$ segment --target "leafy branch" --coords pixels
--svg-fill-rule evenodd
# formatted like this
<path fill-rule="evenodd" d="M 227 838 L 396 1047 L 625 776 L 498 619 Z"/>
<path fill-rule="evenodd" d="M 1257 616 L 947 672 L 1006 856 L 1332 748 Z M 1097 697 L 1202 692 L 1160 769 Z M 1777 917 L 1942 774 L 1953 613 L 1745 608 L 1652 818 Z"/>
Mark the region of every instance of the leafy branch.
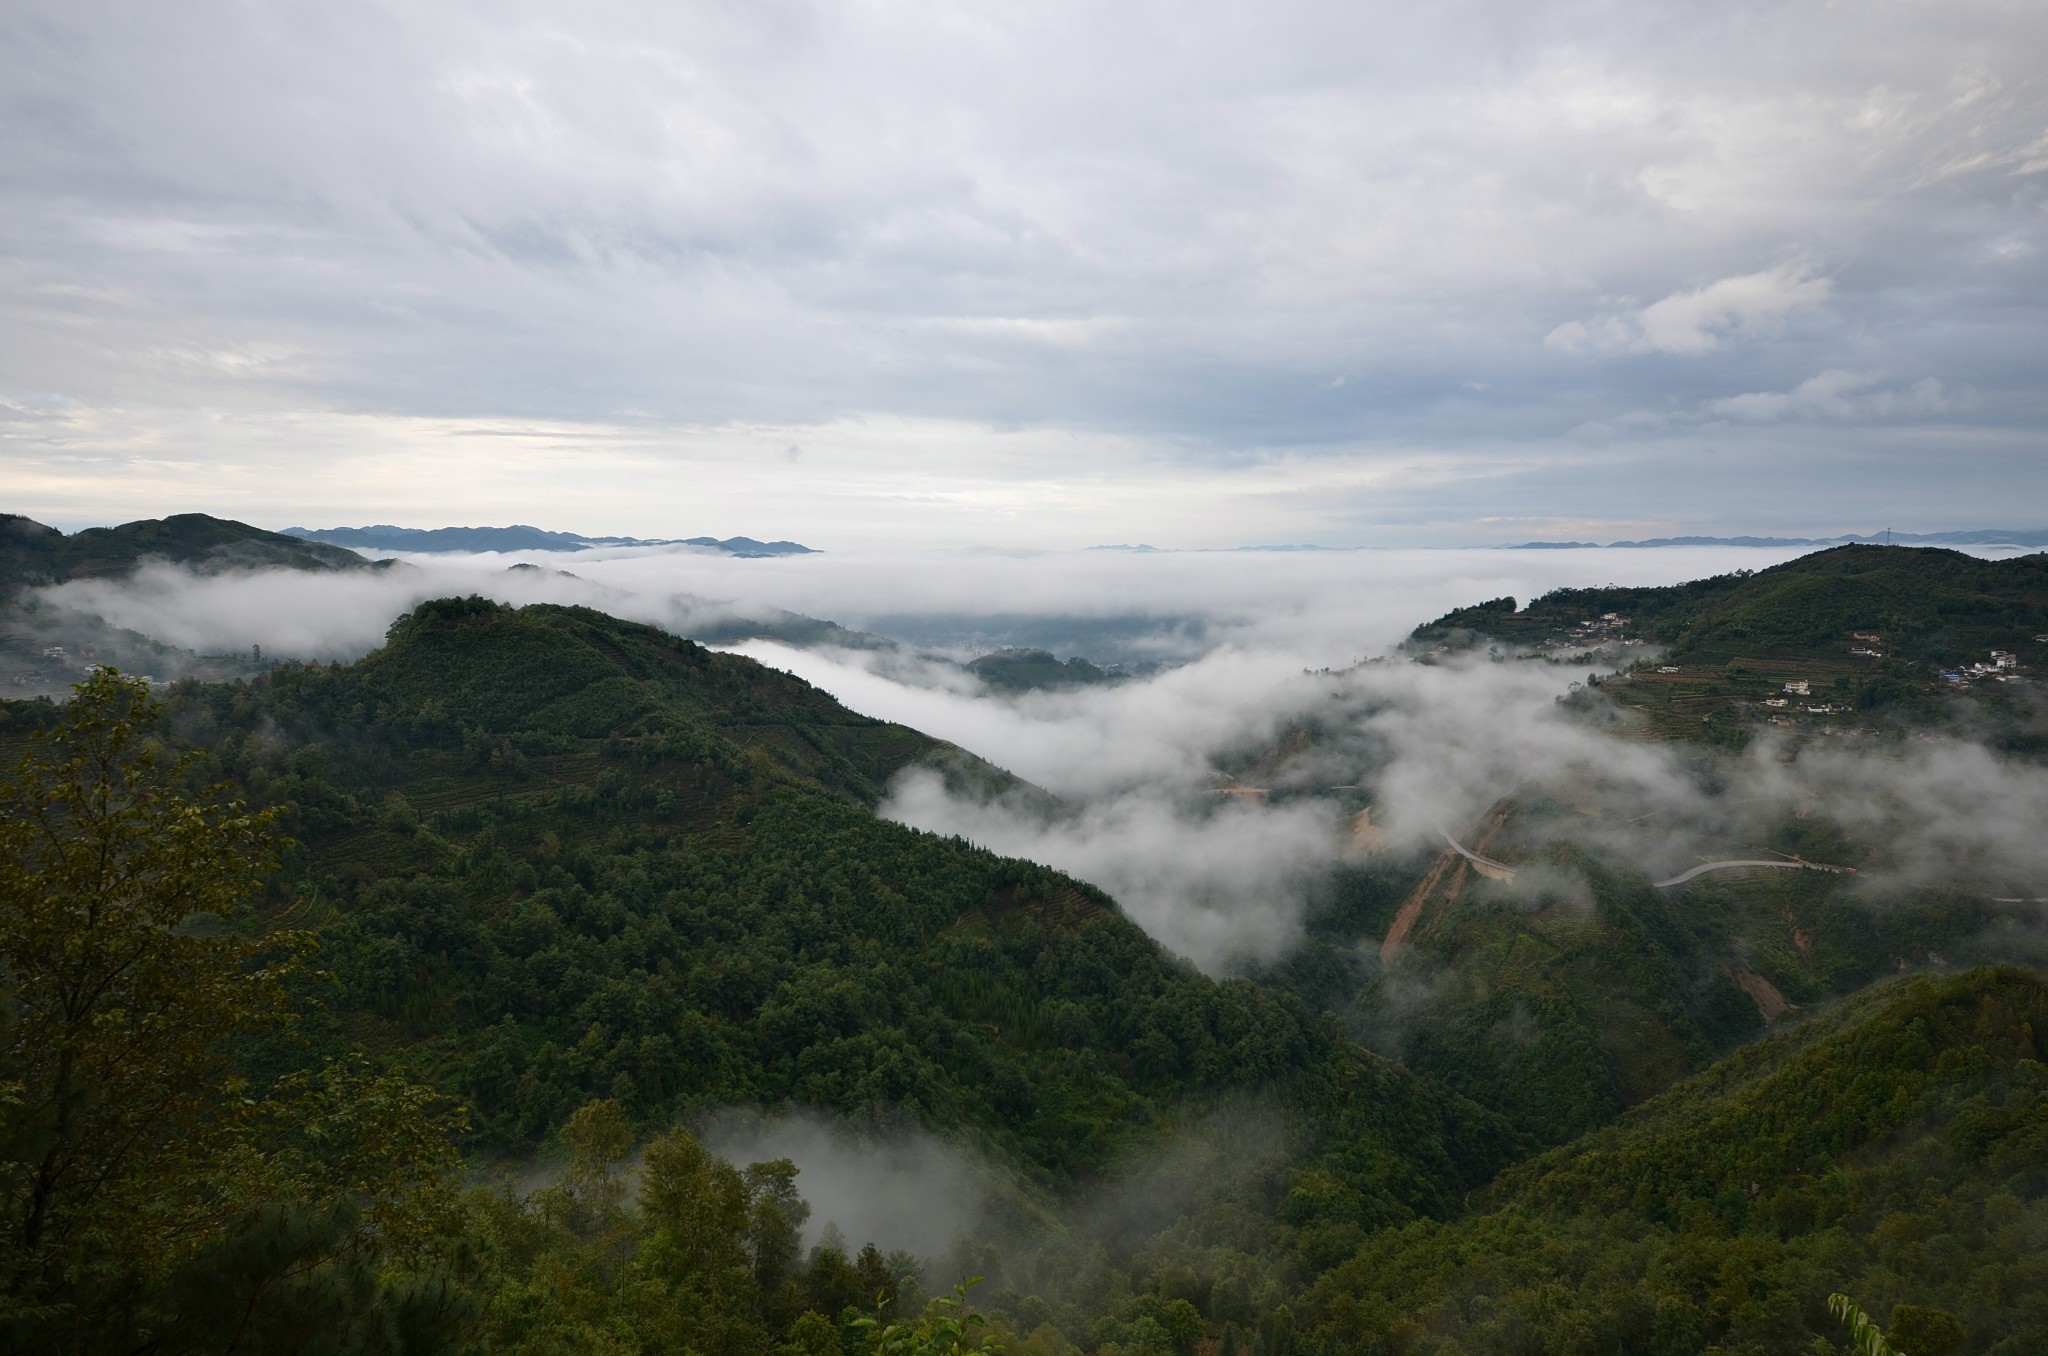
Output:
<path fill-rule="evenodd" d="M 1844 1294 L 1836 1293 L 1829 1296 L 1829 1308 L 1834 1317 L 1849 1328 L 1853 1345 L 1864 1356 L 1906 1356 L 1890 1345 L 1882 1332 L 1861 1308 Z"/>

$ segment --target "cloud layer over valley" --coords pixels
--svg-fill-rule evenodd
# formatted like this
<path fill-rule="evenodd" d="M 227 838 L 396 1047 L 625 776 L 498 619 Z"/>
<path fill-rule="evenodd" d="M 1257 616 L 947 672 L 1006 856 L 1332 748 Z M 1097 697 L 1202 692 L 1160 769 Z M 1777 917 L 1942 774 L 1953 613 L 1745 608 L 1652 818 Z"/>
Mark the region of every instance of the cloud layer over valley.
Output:
<path fill-rule="evenodd" d="M 1472 600 L 1509 594 L 1525 599 L 1556 586 L 1602 584 L 1624 573 L 1632 582 L 1673 582 L 1729 569 L 1766 567 L 1799 551 L 1737 548 L 1668 548 L 1652 552 L 1468 550 L 1320 552 L 835 552 L 761 562 L 695 550 L 617 549 L 568 554 L 401 557 L 403 569 L 318 575 L 235 573 L 195 576 L 168 567 L 146 567 L 131 580 L 79 580 L 43 593 L 50 600 L 189 649 L 265 649 L 300 658 L 351 658 L 379 645 L 392 619 L 422 599 L 475 592 L 510 602 L 574 602 L 682 632 L 721 616 L 765 617 L 779 610 L 822 618 L 963 658 L 1010 644 L 1039 644 L 1109 663 L 1152 658 L 1180 662 L 1223 648 L 1275 653 L 1279 665 L 1341 666 L 1396 642 L 1414 625 Z"/>

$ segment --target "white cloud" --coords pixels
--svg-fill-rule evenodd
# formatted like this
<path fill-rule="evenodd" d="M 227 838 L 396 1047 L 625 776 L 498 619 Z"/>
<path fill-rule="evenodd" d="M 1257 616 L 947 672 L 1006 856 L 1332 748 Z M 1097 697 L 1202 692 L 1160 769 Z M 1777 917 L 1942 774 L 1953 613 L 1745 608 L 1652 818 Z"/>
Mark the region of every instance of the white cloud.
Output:
<path fill-rule="evenodd" d="M 1787 263 L 1771 269 L 1722 279 L 1691 291 L 1676 293 L 1637 309 L 1603 314 L 1591 320 L 1565 322 L 1546 335 L 1545 346 L 1568 353 L 1605 352 L 1651 352 L 1693 356 L 1709 353 L 1731 339 L 1754 339 L 1776 333 L 1789 317 L 1820 306 L 1833 292 L 1830 278 L 1815 276 L 1807 263 Z"/>
<path fill-rule="evenodd" d="M 1951 408 L 1951 402 L 1940 381 L 1929 377 L 1905 386 L 1888 384 L 1883 374 L 1834 369 L 1817 374 L 1786 392 L 1753 392 L 1707 401 L 1702 408 L 1705 414 L 1747 421 L 1762 422 L 1801 417 L 1842 419 L 1885 418 L 1943 412 Z"/>
<path fill-rule="evenodd" d="M 914 769 L 899 778 L 881 812 L 885 817 L 928 831 L 956 835 L 1001 854 L 1038 860 L 1096 885 L 1111 894 L 1131 918 L 1168 949 L 1212 973 L 1224 973 L 1249 961 L 1278 961 L 1297 948 L 1311 890 L 1335 862 L 1342 842 L 1337 811 L 1326 802 L 1305 801 L 1276 808 L 1232 803 L 1207 805 L 1160 791 L 1134 791 L 1089 804 L 1073 818 L 1048 822 L 1004 802 L 978 802 L 951 796 L 938 775 Z"/>
<path fill-rule="evenodd" d="M 1236 729 L 1243 692 L 1262 691 L 1301 667 L 1341 666 L 1398 640 L 1419 620 L 1475 599 L 1605 582 L 1625 566 L 1633 578 L 1664 583 L 1788 558 L 1793 552 L 1685 547 L 1623 558 L 1606 551 L 1429 550 L 1338 552 L 833 552 L 771 560 L 750 560 L 688 549 L 617 548 L 584 552 L 410 556 L 404 569 L 341 573 L 258 572 L 195 576 L 179 568 L 147 564 L 130 579 L 80 579 L 44 592 L 54 603 L 199 651 L 244 651 L 253 643 L 280 657 L 353 658 L 379 645 L 392 619 L 425 598 L 476 593 L 514 603 L 574 603 L 682 632 L 707 619 L 798 611 L 860 629 L 937 632 L 932 647 L 966 656 L 1013 642 L 983 629 L 1057 624 L 1116 650 L 1094 658 L 1211 659 L 1166 676 L 1164 691 L 1180 694 L 1170 714 L 1136 697 L 1088 707 L 1088 719 L 1056 719 L 1071 697 L 1046 693 L 1028 700 L 1029 718 L 1007 704 L 938 702 L 930 689 L 975 690 L 947 670 L 875 672 L 872 657 L 801 652 L 766 643 L 744 647 L 749 654 L 822 683 L 846 685 L 863 705 L 997 757 L 1036 781 L 1069 786 L 1059 766 L 1094 769 L 1105 788 L 1172 772 L 1149 760 L 1170 743 L 1156 722 L 1186 730 Z M 507 572 L 516 560 L 543 569 Z"/>
<path fill-rule="evenodd" d="M 1582 437 L 1610 439 L 1648 432 L 1671 433 L 1734 422 L 1756 424 L 1796 421 L 1854 423 L 1870 429 L 1888 423 L 1967 410 L 1971 404 L 1970 391 L 1951 393 L 1940 380 L 1931 377 L 1901 384 L 1878 372 L 1829 369 L 1782 391 L 1755 391 L 1703 400 L 1662 410 L 1636 410 L 1580 426 L 1573 432 Z"/>

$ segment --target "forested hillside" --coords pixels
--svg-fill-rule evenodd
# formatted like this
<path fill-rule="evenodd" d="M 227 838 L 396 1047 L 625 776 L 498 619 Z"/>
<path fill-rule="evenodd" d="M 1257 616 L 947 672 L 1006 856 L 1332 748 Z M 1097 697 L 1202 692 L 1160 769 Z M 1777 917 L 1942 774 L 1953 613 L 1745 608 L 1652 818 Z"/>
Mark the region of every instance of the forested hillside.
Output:
<path fill-rule="evenodd" d="M 1611 613 L 1627 619 L 1622 631 L 1668 649 L 1671 663 L 1719 665 L 1748 656 L 1851 658 L 1858 630 L 1877 635 L 1885 656 L 1918 665 L 1949 666 L 1983 658 L 1993 647 L 2016 652 L 2037 648 L 2036 636 L 2048 633 L 2048 556 L 2036 554 L 1991 561 L 1947 549 L 1855 545 L 1821 551 L 1754 573 L 1744 571 L 1667 587 L 1556 589 L 1518 610 L 1511 598 L 1462 608 L 1417 628 L 1412 639 L 1425 645 L 1476 636 L 1526 645 L 1560 641 Z"/>
<path fill-rule="evenodd" d="M 1845 1335 L 1826 1307 L 1830 1292 L 1848 1291 L 1891 1320 L 1902 1353 L 2037 1352 L 2048 1337 L 2048 987 L 2032 973 L 1987 969 L 1952 978 L 1887 984 L 1811 1024 L 1743 1051 L 1609 1127 L 1506 1173 L 1465 1218 L 1446 1227 L 1427 1221 L 1383 1233 L 1315 1284 L 1311 1321 L 1320 1349 L 1416 1352 L 1820 1352 Z"/>
<path fill-rule="evenodd" d="M 1042 649 L 1004 649 L 980 656 L 964 666 L 994 691 L 1019 692 L 1087 685 L 1115 681 L 1118 675 L 1104 670 L 1078 656 L 1062 662 L 1050 652 Z"/>
<path fill-rule="evenodd" d="M 1740 746 L 1765 721 L 1807 733 L 1906 733 L 1959 715 L 1952 698 L 1970 693 L 1968 724 L 1987 727 L 2007 748 L 2038 753 L 2048 748 L 2048 729 L 2031 703 L 2003 684 L 2041 672 L 2048 658 L 2048 555 L 1987 560 L 1944 549 L 1857 545 L 1823 551 L 1754 573 L 1743 571 L 1668 587 L 1554 590 L 1519 609 L 1511 597 L 1462 608 L 1415 629 L 1408 646 L 1431 658 L 1480 649 L 1595 666 L 1617 680 L 1578 698 L 1579 707 L 1635 737 Z"/>
<path fill-rule="evenodd" d="M 89 528 L 69 535 L 19 515 L 0 514 L 0 594 L 14 587 L 52 584 L 74 579 L 118 574 L 145 560 L 159 560 L 201 570 L 272 568 L 351 570 L 375 568 L 374 564 L 351 550 L 255 528 L 243 523 L 194 513 L 137 521 L 110 528 Z"/>
<path fill-rule="evenodd" d="M 355 1047 L 467 1107 L 469 1150 L 502 1156 L 542 1147 L 579 1107 L 602 1098 L 650 1132 L 721 1104 L 816 1107 L 877 1128 L 911 1122 L 959 1139 L 1026 1195 L 1049 1201 L 1171 1138 L 1172 1126 L 1233 1095 L 1267 1100 L 1316 1179 L 1292 1224 L 1328 1242 L 1424 1213 L 1444 1213 L 1512 1156 L 1517 1140 L 1499 1121 L 1347 1043 L 1293 999 L 1243 982 L 1216 984 L 1162 953 L 1098 892 L 1046 870 L 876 820 L 867 809 L 895 769 L 918 757 L 999 786 L 1003 774 L 908 730 L 853 715 L 797 679 L 579 608 L 508 608 L 472 598 L 425 605 L 395 625 L 389 645 L 355 665 L 282 669 L 235 687 L 182 684 L 172 694 L 164 728 L 207 752 L 191 775 L 225 775 L 280 813 L 297 840 L 260 900 L 260 919 L 313 937 L 327 982 L 305 1027 L 317 1050 L 339 1058 Z M 49 708 L 15 707 L 15 731 L 57 718 Z"/>
<path fill-rule="evenodd" d="M 191 675 L 224 680 L 262 670 L 260 659 L 252 654 L 201 656 L 52 600 L 38 590 L 71 582 L 127 578 L 145 564 L 173 565 L 200 575 L 259 570 L 355 572 L 392 567 L 395 561 L 374 562 L 341 547 L 307 541 L 203 514 L 183 514 L 66 534 L 20 515 L 0 514 L 0 697 L 60 697 L 92 664 L 110 664 L 131 673 L 156 676 Z"/>
<path fill-rule="evenodd" d="M 1413 907 L 1412 923 L 1375 973 L 1344 986 L 1324 979 L 1324 1000 L 1339 1002 L 1350 1025 L 1409 1067 L 1502 1114 L 1538 1143 L 1556 1144 L 1598 1126 L 1767 1031 L 1907 967 L 2000 959 L 1995 924 L 2028 925 L 2032 913 L 1959 891 L 1928 891 L 1876 907 L 1854 895 L 1851 877 L 1826 872 L 1755 872 L 1704 876 L 1676 890 L 1657 890 L 1641 875 L 1602 861 L 1541 822 L 1541 797 L 1531 796 L 1517 819 L 1536 822 L 1489 845 L 1557 884 L 1539 894 L 1454 871 L 1422 876 L 1405 896 L 1386 897 L 1354 920 L 1326 919 L 1302 967 L 1386 936 L 1398 903 Z"/>
<path fill-rule="evenodd" d="M 2048 1334 L 2026 1295 L 2043 1260 L 2039 981 L 1991 971 L 1830 1003 L 1987 921 L 1950 899 L 1899 910 L 1879 924 L 1810 880 L 1663 892 L 1583 860 L 1593 899 L 1549 908 L 1393 863 L 1349 875 L 1300 957 L 1253 980 L 1213 981 L 1162 951 L 1100 892 L 1057 872 L 877 819 L 871 811 L 897 770 L 924 763 L 959 785 L 1035 794 L 966 752 L 846 709 L 799 679 L 600 612 L 466 598 L 422 604 L 358 663 L 283 667 L 237 684 L 178 683 L 162 703 L 104 672 L 74 705 L 8 704 L 0 748 L 32 757 L 8 792 L 10 817 L 51 831 L 8 840 L 17 872 L 7 964 L 16 1012 L 1 1180 L 12 1212 L 0 1325 L 17 1343 L 100 1350 L 161 1330 L 160 1349 L 324 1350 L 661 1351 L 862 1356 L 890 1342 L 946 1343 L 947 1310 L 918 1304 L 972 1273 L 998 1340 L 1036 1355 L 1161 1356 L 1516 1351 L 1820 1352 L 1831 1286 L 1975 1354 Z M 116 1031 L 104 1015 L 67 1016 L 37 971 L 102 925 L 67 904 L 82 878 L 35 865 L 78 830 L 40 810 L 112 777 L 126 806 L 101 841 L 146 845 L 186 824 L 210 886 L 164 912 L 143 949 L 174 946 L 187 975 L 248 976 L 246 997 L 209 999 L 216 1035 L 92 1090 L 94 1114 L 139 1117 L 149 1155 L 118 1160 L 121 1187 L 53 1236 L 34 1223 L 71 1087 L 39 1030 Z M 830 1236 L 803 1245 L 804 1183 L 791 1164 L 725 1165 L 688 1130 L 727 1106 L 818 1113 L 877 1143 L 915 1130 L 979 1165 L 989 1209 L 946 1257 L 921 1262 Z M 1412 923 L 1363 990 L 1357 954 L 1413 899 Z M 458 1191 L 451 1153 L 482 1177 L 543 1169 L 544 1188 Z M 166 981 L 151 993 L 168 1022 L 214 989 Z M 124 733 L 106 758 L 50 759 L 96 746 L 83 718 Z M 901 1330 L 884 1340 L 858 1322 L 880 1291 Z M 138 1207 L 178 1235 L 94 1225 Z M 150 1112 L 165 1079 L 178 1081 L 177 1116 Z M 374 1144 L 403 1145 L 380 1184 Z M 1789 1006 L 1765 1013 L 1757 981 Z"/>

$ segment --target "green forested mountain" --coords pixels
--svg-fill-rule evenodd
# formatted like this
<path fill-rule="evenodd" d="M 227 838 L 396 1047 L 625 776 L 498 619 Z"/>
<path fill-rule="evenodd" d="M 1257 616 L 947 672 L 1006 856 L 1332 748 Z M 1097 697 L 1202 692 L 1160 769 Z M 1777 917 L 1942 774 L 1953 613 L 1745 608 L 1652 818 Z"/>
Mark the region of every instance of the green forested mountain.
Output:
<path fill-rule="evenodd" d="M 467 1149 L 500 1158 L 546 1145 L 593 1101 L 649 1133 L 720 1104 L 820 1108 L 876 1129 L 916 1122 L 964 1145 L 1041 1212 L 1234 1097 L 1265 1105 L 1286 1148 L 1255 1192 L 1297 1190 L 1284 1229 L 1327 1258 L 1384 1224 L 1445 1213 L 1516 1153 L 1517 1139 L 1499 1120 L 1349 1043 L 1292 998 L 1243 982 L 1217 984 L 1163 953 L 1097 892 L 1050 871 L 877 820 L 868 809 L 893 770 L 916 758 L 938 762 L 950 775 L 1001 784 L 1004 774 L 909 730 L 853 715 L 797 679 L 584 609 L 503 606 L 474 598 L 426 604 L 395 625 L 388 646 L 356 664 L 282 669 L 236 685 L 179 684 L 161 726 L 179 742 L 209 748 L 187 776 L 226 775 L 283 818 L 295 837 L 249 925 L 306 937 L 319 962 L 300 979 L 302 1053 L 258 1048 L 264 1067 L 360 1057 L 465 1106 Z M 16 737 L 59 716 L 26 704 L 9 713 Z M 1063 1312 L 1077 1337 L 1093 1311 L 1070 1297 Z M 802 1309 L 748 1328 L 772 1337 Z M 465 1286 L 513 1284 L 468 1271 Z"/>
<path fill-rule="evenodd" d="M 14 586 L 32 586 L 121 573 L 145 559 L 158 559 L 204 571 L 244 568 L 347 570 L 374 568 L 373 563 L 341 547 L 266 531 L 242 523 L 193 512 L 106 528 L 89 528 L 69 535 L 19 515 L 0 514 L 0 592 Z"/>
<path fill-rule="evenodd" d="M 979 657 L 967 663 L 965 667 L 996 691 L 1015 692 L 1086 685 L 1115 681 L 1118 675 L 1102 669 L 1078 656 L 1062 662 L 1052 653 L 1042 649 L 1025 648 L 999 650 Z"/>
<path fill-rule="evenodd" d="M 1668 648 L 1671 663 L 1721 664 L 1747 657 L 1851 657 L 1857 631 L 1875 633 L 1886 657 L 1931 666 L 1982 660 L 1991 648 L 2048 655 L 2033 637 L 2048 633 L 2048 555 L 2036 554 L 1990 561 L 1948 549 L 1851 545 L 1818 552 L 1754 573 L 1745 571 L 1667 587 L 1556 589 L 1517 611 L 1511 598 L 1458 609 L 1415 630 L 1416 643 L 1440 643 L 1464 634 L 1524 644 L 1567 638 L 1574 629 L 1613 612 L 1627 619 L 1627 633 Z"/>
<path fill-rule="evenodd" d="M 354 552 L 200 514 L 185 514 L 66 534 L 20 515 L 0 514 L 0 696 L 60 696 L 91 663 L 106 663 L 131 673 L 161 676 L 190 673 L 219 679 L 261 668 L 253 656 L 199 656 L 35 594 L 35 589 L 74 581 L 123 577 L 145 561 L 162 561 L 202 573 L 257 569 L 285 569 L 323 572 L 371 570 L 393 562 L 370 562 Z"/>
<path fill-rule="evenodd" d="M 152 1155 L 88 1221 L 129 1200 L 178 1225 L 43 1237 L 31 1226 L 64 1076 L 38 1052 L 59 988 L 34 988 L 45 926 L 91 930 L 20 835 L 21 884 L 0 929 L 20 1040 L 0 1039 L 0 1185 L 15 1223 L 1 1254 L 0 1331 L 34 1345 L 99 1350 L 156 1324 L 162 1349 L 324 1350 L 654 1351 L 821 1356 L 956 1349 L 899 1258 L 830 1237 L 800 1247 L 804 1183 L 790 1164 L 723 1165 L 683 1127 L 722 1105 L 820 1110 L 871 1136 L 919 1126 L 986 1166 L 993 1212 L 923 1279 L 928 1290 L 976 1272 L 999 1340 L 1037 1356 L 1336 1356 L 1345 1353 L 1836 1351 L 1824 1302 L 1840 1288 L 1929 1351 L 2013 1353 L 2048 1336 L 2033 1300 L 2044 1265 L 2040 981 L 2006 970 L 1854 993 L 1899 965 L 1968 959 L 1984 904 L 1934 897 L 1875 917 L 1808 873 L 1660 891 L 1592 861 L 1553 861 L 1592 892 L 1546 905 L 1395 863 L 1347 878 L 1298 960 L 1256 980 L 1212 981 L 1161 951 L 1101 893 L 1062 874 L 874 818 L 889 778 L 914 762 L 985 789 L 1029 790 L 961 750 L 849 711 L 794 677 L 596 612 L 468 598 L 422 604 L 358 663 L 279 668 L 237 684 L 178 683 L 133 749 L 200 750 L 175 774 L 137 774 L 136 822 L 245 837 L 200 861 L 208 892 L 159 937 L 191 972 L 268 976 L 242 1000 L 215 1002 L 220 1039 L 141 1066 L 137 1088 L 178 1071 L 183 1131 L 155 1122 Z M 459 1150 L 483 1179 L 552 1161 L 561 1175 L 541 1191 L 458 1190 L 435 1146 Z M 0 751 L 74 718 L 44 703 L 4 707 Z M 1492 848 L 1526 860 L 1548 848 L 1532 801 Z M 1361 990 L 1355 957 L 1414 902 L 1402 938 Z M 11 817 L 51 803 L 47 774 L 9 787 Z M 881 1290 L 903 1328 L 881 1339 L 855 1321 Z M 271 819 L 249 821 L 200 788 L 220 777 Z M 88 687 L 106 712 L 141 698 L 104 675 Z M 379 1198 L 374 1144 L 405 1145 Z M 266 868 L 259 836 L 274 828 L 295 840 Z"/>
<path fill-rule="evenodd" d="M 1428 872 L 1403 895 L 1385 894 L 1351 920 L 1324 919 L 1320 936 L 1296 963 L 1303 968 L 1386 936 L 1400 904 L 1412 907 L 1412 922 L 1373 975 L 1322 991 L 1376 1047 L 1447 1087 L 1501 1113 L 1536 1142 L 1554 1145 L 1596 1127 L 1763 1034 L 1908 967 L 1999 960 L 1996 924 L 2030 925 L 2030 906 L 2003 906 L 1963 891 L 1928 891 L 1875 906 L 1853 894 L 1852 876 L 1807 871 L 1710 874 L 1669 891 L 1570 844 L 1541 822 L 1541 797 L 1531 796 L 1515 821 L 1536 821 L 1489 844 L 1528 870 L 1548 871 L 1559 887 L 1537 895 L 1455 870 Z"/>
<path fill-rule="evenodd" d="M 973 1132 L 1026 1176 L 1060 1184 L 1105 1168 L 1127 1141 L 1186 1100 L 1306 1075 L 1341 1044 L 1287 997 L 1244 983 L 1214 984 L 1162 953 L 1097 891 L 1049 871 L 877 820 L 869 810 L 896 769 L 917 760 L 995 787 L 1006 775 L 911 730 L 855 715 L 797 678 L 581 608 L 503 606 L 472 598 L 426 604 L 394 626 L 389 645 L 356 664 L 278 670 L 244 686 L 182 686 L 171 699 L 172 724 L 258 795 L 292 806 L 297 846 L 274 895 L 319 927 L 343 993 L 336 1007 L 374 1047 L 398 1051 L 471 1104 L 485 1144 L 531 1144 L 590 1096 L 610 1096 L 651 1122 L 722 1102 L 813 1105 L 876 1120 L 901 1115 Z M 1461 1179 L 1484 1174 L 1511 1141 L 1481 1118 L 1472 1135 L 1387 1148 Z M 1441 1120 L 1454 1103 L 1377 1065 L 1371 1077 Z M 1422 1203 L 1360 1181 L 1374 1213 Z"/>
<path fill-rule="evenodd" d="M 2048 1337 L 2048 986 L 2032 973 L 1985 969 L 1957 977 L 1887 984 L 1792 1032 L 1748 1048 L 1603 1129 L 1509 1171 L 1455 1224 L 1424 1221 L 1382 1233 L 1316 1282 L 1308 1320 L 1321 1349 L 1429 1353 L 1562 1352 L 1824 1352 L 1846 1336 L 1826 1310 L 1829 1293 L 1850 1292 L 1890 1321 L 1900 1351 L 1932 1355 L 2037 1352 Z"/>
<path fill-rule="evenodd" d="M 1822 551 L 1755 573 L 1743 571 L 1668 587 L 1555 590 L 1519 610 L 1511 597 L 1459 609 L 1416 629 L 1408 643 L 1432 656 L 1496 642 L 1621 671 L 1600 692 L 1581 695 L 1577 705 L 1636 736 L 1738 745 L 1765 719 L 1800 730 L 1837 732 L 1873 721 L 1896 732 L 1941 720 L 1947 712 L 1943 696 L 1975 689 L 1976 720 L 2010 749 L 2048 749 L 2048 732 L 2014 695 L 1975 671 L 2000 650 L 2009 656 L 2001 680 L 2048 667 L 2048 554 L 1986 560 L 1945 549 L 1856 545 Z"/>

